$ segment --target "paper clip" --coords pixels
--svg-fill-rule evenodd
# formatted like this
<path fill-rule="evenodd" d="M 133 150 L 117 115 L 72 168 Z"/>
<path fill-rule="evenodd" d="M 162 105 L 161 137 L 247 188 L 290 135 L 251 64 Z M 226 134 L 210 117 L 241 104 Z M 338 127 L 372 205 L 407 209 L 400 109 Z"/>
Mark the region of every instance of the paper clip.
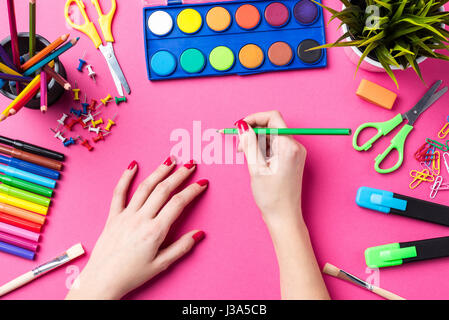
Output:
<path fill-rule="evenodd" d="M 439 191 L 443 181 L 443 177 L 441 176 L 437 176 L 433 185 L 432 184 L 432 189 L 430 193 L 430 198 L 433 199 L 435 198 L 438 192 Z"/>
<path fill-rule="evenodd" d="M 431 168 L 427 165 L 425 161 L 421 161 L 423 162 L 420 162 L 421 167 L 424 171 L 426 169 L 430 169 L 431 171 Z"/>
<path fill-rule="evenodd" d="M 448 158 L 449 160 L 449 154 L 448 152 L 444 152 L 442 158 L 443 156 L 444 163 L 449 174 L 449 163 Z"/>
<path fill-rule="evenodd" d="M 415 159 L 420 162 L 428 160 L 430 160 L 426 158 L 430 158 L 433 156 L 428 156 L 427 154 L 428 152 L 431 147 L 426 141 L 415 153 Z"/>
<path fill-rule="evenodd" d="M 433 176 L 439 176 L 441 172 L 441 156 L 440 151 L 436 150 L 434 153 L 434 157 L 432 160 L 432 168 L 431 168 Z"/>
<path fill-rule="evenodd" d="M 449 146 L 447 145 L 449 140 L 446 141 L 445 144 L 440 143 L 434 140 L 428 139 L 426 139 L 426 142 L 432 146 L 441 150 L 445 152 L 449 151 Z"/>
<path fill-rule="evenodd" d="M 449 133 L 449 115 L 447 118 L 447 122 L 439 132 L 438 135 L 439 138 L 442 139 L 446 138 L 446 137 Z"/>
<path fill-rule="evenodd" d="M 410 176 L 415 179 L 409 184 L 409 188 L 413 190 L 414 189 L 420 185 L 423 181 L 430 182 L 434 182 L 435 178 L 431 175 L 429 170 L 427 169 L 422 170 L 424 171 L 411 170 L 410 172 Z"/>

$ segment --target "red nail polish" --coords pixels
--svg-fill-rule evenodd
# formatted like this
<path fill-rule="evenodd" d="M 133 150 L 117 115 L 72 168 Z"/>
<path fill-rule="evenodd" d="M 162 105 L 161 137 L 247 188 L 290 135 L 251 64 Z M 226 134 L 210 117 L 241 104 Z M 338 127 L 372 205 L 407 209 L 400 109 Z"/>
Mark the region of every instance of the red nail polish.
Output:
<path fill-rule="evenodd" d="M 238 128 L 240 133 L 241 133 L 245 132 L 249 130 L 249 127 L 247 123 L 242 119 L 240 120 L 238 120 L 234 125 Z"/>
<path fill-rule="evenodd" d="M 199 231 L 197 232 L 193 235 L 192 236 L 193 240 L 194 238 L 195 244 L 199 242 L 205 238 L 205 232 L 203 231 Z"/>
<path fill-rule="evenodd" d="M 133 160 L 128 167 L 128 171 L 129 170 L 135 169 L 134 168 L 137 164 L 138 163 L 134 160 Z"/>
<path fill-rule="evenodd" d="M 196 183 L 201 186 L 201 187 L 206 186 L 210 183 L 209 182 L 207 179 L 202 179 L 196 182 Z"/>
<path fill-rule="evenodd" d="M 195 164 L 194 160 L 190 160 L 188 163 L 184 164 L 184 168 L 185 167 L 190 170 L 191 169 L 197 165 Z"/>
<path fill-rule="evenodd" d="M 167 158 L 163 164 L 167 166 L 171 166 L 173 162 L 171 158 L 171 156 Z"/>

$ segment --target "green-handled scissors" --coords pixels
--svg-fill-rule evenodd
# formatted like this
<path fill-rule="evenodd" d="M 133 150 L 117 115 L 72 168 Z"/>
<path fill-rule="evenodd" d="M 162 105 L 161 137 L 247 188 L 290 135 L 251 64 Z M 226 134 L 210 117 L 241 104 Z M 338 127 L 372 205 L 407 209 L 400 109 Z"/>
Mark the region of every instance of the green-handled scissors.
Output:
<path fill-rule="evenodd" d="M 412 130 L 414 124 L 420 115 L 424 112 L 445 93 L 448 91 L 448 87 L 444 87 L 438 93 L 437 90 L 442 85 L 442 80 L 439 80 L 429 89 L 423 97 L 414 107 L 404 114 L 399 114 L 389 121 L 376 123 L 366 123 L 361 125 L 356 131 L 353 137 L 353 146 L 356 151 L 366 151 L 370 149 L 375 142 L 392 131 L 395 128 L 401 124 L 404 120 L 408 121 L 395 136 L 391 141 L 390 145 L 383 153 L 378 155 L 375 159 L 375 170 L 379 173 L 383 174 L 393 172 L 399 168 L 402 164 L 404 159 L 404 146 L 407 137 Z M 359 134 L 366 128 L 373 128 L 378 130 L 377 134 L 360 147 L 357 143 Z M 398 152 L 399 156 L 397 163 L 393 167 L 386 169 L 381 169 L 380 165 L 384 160 L 395 148 Z"/>

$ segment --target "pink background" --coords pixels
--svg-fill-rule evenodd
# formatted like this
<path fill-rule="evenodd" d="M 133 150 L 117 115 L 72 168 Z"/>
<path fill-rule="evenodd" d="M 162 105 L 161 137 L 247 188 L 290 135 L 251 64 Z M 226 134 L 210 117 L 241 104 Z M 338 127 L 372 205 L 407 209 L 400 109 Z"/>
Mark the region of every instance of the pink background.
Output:
<path fill-rule="evenodd" d="M 113 26 L 116 55 L 133 90 L 128 103 L 118 107 L 112 103 L 102 115 L 104 119 L 119 111 L 114 132 L 91 153 L 79 145 L 66 150 L 50 131 L 62 114 L 75 105 L 69 93 L 45 115 L 27 109 L 1 124 L 1 134 L 30 142 L 63 152 L 68 156 L 65 167 L 43 234 L 40 251 L 35 262 L 0 253 L 0 283 L 4 283 L 81 241 L 89 254 L 103 227 L 113 187 L 124 169 L 135 159 L 141 164 L 137 182 L 141 180 L 167 157 L 174 142 L 170 142 L 170 134 L 174 129 L 183 128 L 191 132 L 194 119 L 201 121 L 203 129 L 231 126 L 235 121 L 253 112 L 274 109 L 280 109 L 290 127 L 356 127 L 365 121 L 384 121 L 414 105 L 426 90 L 413 71 L 398 72 L 399 91 L 386 75 L 360 71 L 354 80 L 354 66 L 347 58 L 341 48 L 328 50 L 328 68 L 319 70 L 282 72 L 250 76 L 234 76 L 155 82 L 147 81 L 142 32 L 142 1 L 119 1 L 117 14 Z M 357 207 L 354 201 L 357 189 L 361 186 L 380 188 L 428 200 L 429 185 L 423 185 L 413 192 L 408 187 L 410 182 L 409 171 L 420 167 L 412 155 L 427 137 L 435 137 L 448 115 L 449 94 L 419 120 L 406 145 L 406 159 L 403 168 L 391 175 L 378 175 L 373 168 L 373 158 L 389 144 L 390 138 L 384 139 L 371 152 L 360 154 L 353 151 L 350 137 L 302 137 L 298 139 L 309 149 L 304 180 L 303 209 L 320 266 L 330 262 L 364 279 L 368 278 L 363 253 L 367 247 L 394 242 L 415 240 L 449 235 L 445 227 L 369 211 Z M 128 297 L 135 299 L 280 299 L 277 265 L 270 238 L 252 198 L 246 165 L 204 165 L 200 165 L 192 179 L 207 178 L 212 182 L 206 194 L 187 211 L 176 229 L 176 235 L 197 227 L 207 231 L 207 238 L 188 256 L 167 272 Z M 449 258 L 380 270 L 380 286 L 410 299 L 440 299 L 449 297 L 449 280 L 446 276 Z M 61 57 L 71 82 L 75 80 L 88 97 L 98 99 L 116 91 L 102 56 L 82 33 L 72 30 L 71 37 L 82 36 L 79 44 Z M 60 299 L 66 296 L 66 266 L 8 295 L 6 299 Z M 37 32 L 52 41 L 68 31 L 63 14 L 65 1 L 48 0 L 37 2 Z M 384 110 L 361 100 L 354 94 L 361 78 L 369 79 L 397 92 L 400 96 L 393 111 Z M 375 295 L 336 279 L 324 276 L 332 297 L 336 299 L 378 299 Z M 449 80 L 449 63 L 429 60 L 422 64 L 423 74 L 429 85 L 438 79 Z M 86 49 L 86 58 L 98 74 L 96 87 L 85 73 L 77 72 L 78 60 Z M 16 1 L 19 31 L 28 31 L 28 1 Z M 0 38 L 9 35 L 6 12 L 6 2 L 1 2 Z M 338 37 L 334 21 L 326 30 L 328 42 Z M 447 194 L 441 192 L 434 201 L 449 205 Z M 71 264 L 82 268 L 88 260 L 87 255 Z M 95 22 L 96 13 L 89 1 L 84 1 Z M 339 9 L 340 1 L 328 0 L 325 4 Z M 0 104 L 5 108 L 9 101 L 1 95 Z M 108 1 L 102 1 L 104 8 L 108 9 Z M 89 135 L 78 128 L 78 134 Z M 449 178 L 444 167 L 443 176 Z"/>

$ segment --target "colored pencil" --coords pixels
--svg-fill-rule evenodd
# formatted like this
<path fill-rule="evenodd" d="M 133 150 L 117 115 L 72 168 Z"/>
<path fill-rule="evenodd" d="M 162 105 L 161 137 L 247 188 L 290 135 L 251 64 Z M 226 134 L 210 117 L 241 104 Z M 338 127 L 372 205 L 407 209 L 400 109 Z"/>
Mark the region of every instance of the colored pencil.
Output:
<path fill-rule="evenodd" d="M 52 78 L 66 90 L 68 90 L 67 91 L 71 89 L 71 85 L 68 81 L 55 71 L 54 70 L 54 69 L 47 65 L 43 67 L 43 69 L 47 74 L 49 76 Z"/>
<path fill-rule="evenodd" d="M 46 113 L 47 109 L 47 74 L 43 69 L 41 72 L 40 91 L 40 102 L 41 104 L 40 109 L 42 113 Z"/>
<path fill-rule="evenodd" d="M 25 83 L 28 83 L 32 81 L 34 79 L 30 77 L 24 77 L 0 72 L 0 79 L 2 79 L 8 81 L 17 81 Z"/>
<path fill-rule="evenodd" d="M 0 45 L 0 58 L 7 66 L 17 72 L 16 67 L 8 54 L 1 44 Z"/>
<path fill-rule="evenodd" d="M 49 45 L 42 50 L 35 54 L 32 58 L 27 61 L 21 66 L 22 70 L 26 71 L 27 70 L 38 62 L 40 61 L 60 46 L 69 38 L 69 34 L 65 34 L 54 41 Z"/>
<path fill-rule="evenodd" d="M 351 129 L 341 128 L 254 128 L 255 134 L 271 135 L 269 134 L 278 135 L 351 135 Z M 238 128 L 230 128 L 218 130 L 219 133 L 226 134 L 234 134 L 232 135 L 238 134 Z"/>
<path fill-rule="evenodd" d="M 44 66 L 61 55 L 61 54 L 65 52 L 78 43 L 79 37 L 78 38 L 70 40 L 70 41 L 60 48 L 53 52 L 45 58 L 34 65 L 24 72 L 24 76 L 28 76 L 32 74 L 36 71 Z"/>
<path fill-rule="evenodd" d="M 10 68 L 6 65 L 2 63 L 0 63 L 0 72 L 1 72 L 13 75 L 22 76 L 21 74 L 14 70 Z"/>
<path fill-rule="evenodd" d="M 36 0 L 30 0 L 29 3 L 29 57 L 31 58 L 33 57 L 35 53 L 36 35 Z"/>
<path fill-rule="evenodd" d="M 20 55 L 18 39 L 16 21 L 15 13 L 14 2 L 13 0 L 7 0 L 7 4 L 9 19 L 10 32 L 11 40 L 11 45 L 12 51 L 13 61 L 18 70 L 20 71 Z"/>
<path fill-rule="evenodd" d="M 40 75 L 39 73 L 25 88 L 11 103 L 0 115 L 0 121 L 2 121 L 8 117 L 12 109 L 17 106 L 20 107 L 26 104 L 36 93 L 39 89 L 40 85 Z M 19 107 L 19 109 L 15 109 L 16 113 L 20 108 Z"/>

